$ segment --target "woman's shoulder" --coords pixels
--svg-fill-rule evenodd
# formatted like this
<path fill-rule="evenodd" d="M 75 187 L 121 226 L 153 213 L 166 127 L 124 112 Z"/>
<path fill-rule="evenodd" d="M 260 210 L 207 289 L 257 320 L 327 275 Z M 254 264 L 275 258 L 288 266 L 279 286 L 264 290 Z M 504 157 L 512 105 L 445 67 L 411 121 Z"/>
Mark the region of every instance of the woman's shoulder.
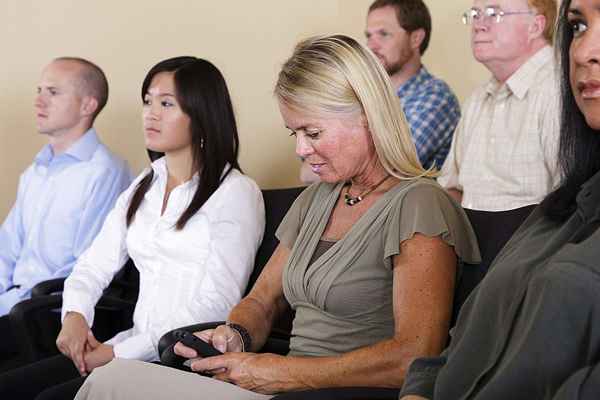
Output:
<path fill-rule="evenodd" d="M 426 202 L 433 199 L 445 201 L 453 201 L 447 193 L 433 178 L 418 178 L 413 180 L 401 182 L 393 189 L 393 197 L 401 203 L 408 203 L 417 205 L 422 202 Z"/>
<path fill-rule="evenodd" d="M 220 215 L 224 212 L 230 214 L 232 210 L 236 210 L 236 215 L 257 215 L 264 214 L 264 201 L 262 192 L 256 182 L 236 169 L 231 169 L 223 179 L 219 186 L 211 195 L 202 207 L 203 211 L 208 214 L 217 213 L 214 215 Z"/>
<path fill-rule="evenodd" d="M 434 210 L 439 209 L 445 214 L 450 213 L 454 214 L 461 206 L 432 178 L 419 178 L 408 181 L 403 181 L 390 190 L 388 202 L 392 214 L 400 213 L 404 214 L 409 213 L 413 213 L 415 218 L 424 218 L 426 219 L 434 215 Z M 423 209 L 423 213 L 418 211 Z"/>
<path fill-rule="evenodd" d="M 227 175 L 223 180 L 219 188 L 219 190 L 223 189 L 223 191 L 250 192 L 260 192 L 260 188 L 255 180 L 239 171 L 238 169 L 232 168 L 227 174 Z"/>
<path fill-rule="evenodd" d="M 440 236 L 445 242 L 454 247 L 457 254 L 462 260 L 471 263 L 477 263 L 481 260 L 474 233 L 461 206 L 432 178 L 419 178 L 404 184 L 404 190 L 397 189 L 396 198 L 398 199 L 390 212 L 389 224 L 391 229 L 399 231 L 399 240 L 401 241 L 411 238 L 416 233 L 421 233 L 427 236 Z"/>

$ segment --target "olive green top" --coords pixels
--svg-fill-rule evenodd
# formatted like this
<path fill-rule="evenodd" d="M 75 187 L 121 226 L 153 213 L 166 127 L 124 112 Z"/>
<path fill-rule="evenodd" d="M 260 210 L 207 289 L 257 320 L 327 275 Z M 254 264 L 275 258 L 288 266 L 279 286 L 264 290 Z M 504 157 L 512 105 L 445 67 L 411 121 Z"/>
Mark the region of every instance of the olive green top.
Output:
<path fill-rule="evenodd" d="M 565 222 L 558 222 L 545 216 L 540 207 L 536 209 L 499 253 L 486 276 L 466 301 L 461 310 L 449 346 L 440 357 L 418 359 L 410 366 L 401 395 L 415 394 L 430 399 L 454 400 L 459 399 L 553 399 L 600 399 L 600 172 L 593 177 L 583 185 L 576 198 L 577 209 Z M 583 395 L 585 386 L 594 391 L 589 397 Z"/>
<path fill-rule="evenodd" d="M 474 263 L 481 261 L 474 233 L 461 207 L 451 199 L 439 185 L 429 178 L 399 183 L 378 199 L 344 236 L 311 263 L 312 258 L 342 190 L 343 184 L 318 183 L 306 189 L 295 202 L 279 227 L 276 235 L 291 253 L 283 274 L 283 289 L 285 297 L 295 311 L 289 355 L 306 355 L 319 356 L 340 354 L 393 337 L 394 327 L 392 294 L 393 278 L 393 256 L 400 253 L 400 244 L 418 232 L 428 236 L 439 236 L 455 249 L 457 255 L 463 262 Z"/>

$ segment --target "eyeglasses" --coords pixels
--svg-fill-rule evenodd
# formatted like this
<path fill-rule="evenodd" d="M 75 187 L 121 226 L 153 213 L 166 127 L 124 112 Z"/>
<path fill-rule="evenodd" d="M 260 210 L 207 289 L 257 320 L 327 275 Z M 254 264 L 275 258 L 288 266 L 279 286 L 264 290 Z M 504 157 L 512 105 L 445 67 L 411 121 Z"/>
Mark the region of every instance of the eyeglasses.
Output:
<path fill-rule="evenodd" d="M 505 16 L 525 14 L 533 14 L 532 10 L 526 11 L 505 11 L 498 7 L 490 6 L 491 7 L 486 7 L 482 10 L 478 8 L 472 8 L 463 13 L 462 22 L 466 25 L 471 25 L 474 21 L 478 21 L 482 19 L 488 18 L 492 20 L 493 22 L 498 23 L 502 22 L 502 21 Z"/>

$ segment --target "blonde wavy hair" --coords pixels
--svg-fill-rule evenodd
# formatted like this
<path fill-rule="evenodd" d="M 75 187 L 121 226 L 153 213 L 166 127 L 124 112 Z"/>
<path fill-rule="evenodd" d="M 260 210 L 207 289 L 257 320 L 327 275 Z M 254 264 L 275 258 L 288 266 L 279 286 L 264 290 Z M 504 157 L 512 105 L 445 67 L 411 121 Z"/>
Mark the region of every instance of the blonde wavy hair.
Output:
<path fill-rule="evenodd" d="M 438 175 L 434 168 L 424 169 L 419 160 L 406 118 L 386 72 L 372 53 L 352 38 L 342 35 L 312 37 L 300 42 L 296 47 L 293 54 L 285 63 L 280 71 L 274 91 L 276 98 L 288 107 L 300 110 L 333 114 L 354 114 L 361 113 L 365 116 L 379 161 L 389 174 L 403 180 L 410 180 L 422 177 L 434 177 Z"/>

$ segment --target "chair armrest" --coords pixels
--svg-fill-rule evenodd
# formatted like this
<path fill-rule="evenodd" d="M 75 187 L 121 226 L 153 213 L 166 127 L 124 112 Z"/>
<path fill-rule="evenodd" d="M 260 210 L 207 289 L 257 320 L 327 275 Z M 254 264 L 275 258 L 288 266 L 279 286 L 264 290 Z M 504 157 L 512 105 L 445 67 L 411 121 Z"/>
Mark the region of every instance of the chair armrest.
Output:
<path fill-rule="evenodd" d="M 40 332 L 39 322 L 46 320 L 40 317 L 42 313 L 49 313 L 55 309 L 60 309 L 62 305 L 62 296 L 58 295 L 49 295 L 30 299 L 20 302 L 11 308 L 9 315 L 12 330 L 22 355 L 24 359 L 30 362 L 34 362 L 47 355 L 41 351 L 39 332 Z M 44 333 L 52 335 L 55 340 L 57 332 L 51 332 L 55 327 L 45 327 L 49 332 Z M 58 328 L 60 325 L 60 321 L 57 314 L 55 320 L 58 320 Z"/>
<path fill-rule="evenodd" d="M 32 298 L 42 296 L 48 295 L 59 292 L 63 292 L 65 278 L 57 278 L 38 283 L 32 288 L 31 295 Z"/>
<path fill-rule="evenodd" d="M 54 342 L 61 328 L 60 311 L 62 304 L 62 294 L 57 294 L 34 297 L 16 304 L 9 313 L 10 324 L 21 353 L 28 363 L 34 362 L 57 353 Z M 123 311 L 127 314 L 132 313 L 135 306 L 134 302 L 107 295 L 103 295 L 96 306 L 96 310 L 105 310 L 110 312 L 109 318 L 113 321 L 118 312 Z M 99 339 L 109 338 L 114 334 L 111 327 L 104 329 L 101 325 L 100 328 L 94 326 L 94 332 Z"/>

